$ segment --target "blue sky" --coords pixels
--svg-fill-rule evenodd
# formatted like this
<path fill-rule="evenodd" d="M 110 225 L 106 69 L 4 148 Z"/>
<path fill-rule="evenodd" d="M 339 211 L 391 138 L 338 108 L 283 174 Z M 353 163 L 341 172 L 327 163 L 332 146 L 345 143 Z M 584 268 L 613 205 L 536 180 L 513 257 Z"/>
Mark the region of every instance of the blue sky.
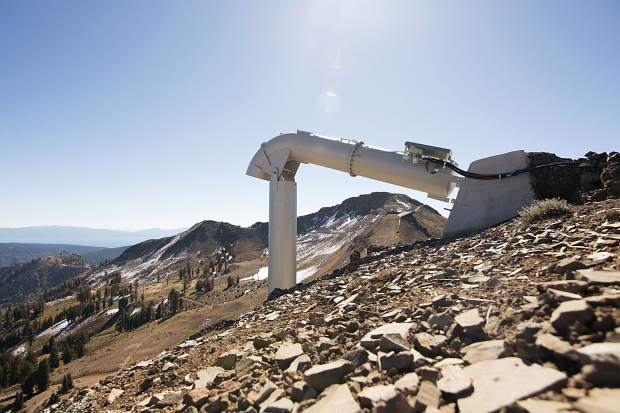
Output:
<path fill-rule="evenodd" d="M 513 150 L 548 151 L 575 158 L 589 151 L 620 150 L 620 1 L 369 1 L 365 0 L 283 1 L 55 1 L 5 0 L 0 3 L 0 164 L 4 175 L 0 183 L 0 226 L 71 225 L 113 228 L 183 227 L 208 218 L 246 225 L 268 218 L 268 183 L 245 176 L 246 166 L 261 142 L 281 132 L 302 129 L 330 136 L 359 138 L 373 145 L 401 151 L 406 139 L 450 148 L 461 166 L 479 158 Z M 298 175 L 298 206 L 300 215 L 358 194 L 382 190 L 402 192 L 426 202 L 425 194 L 312 166 L 303 166 Z M 429 202 L 438 209 L 445 204 Z"/>

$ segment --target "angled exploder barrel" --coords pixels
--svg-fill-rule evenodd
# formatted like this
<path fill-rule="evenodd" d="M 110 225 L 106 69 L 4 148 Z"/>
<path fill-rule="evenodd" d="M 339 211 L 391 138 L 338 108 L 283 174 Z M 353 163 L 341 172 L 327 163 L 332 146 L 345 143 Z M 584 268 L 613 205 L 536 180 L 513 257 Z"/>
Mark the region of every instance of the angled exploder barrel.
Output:
<path fill-rule="evenodd" d="M 361 142 L 345 139 L 334 139 L 299 131 L 295 133 L 288 133 L 280 135 L 263 144 L 254 156 L 248 167 L 246 174 L 264 180 L 270 180 L 272 172 L 269 162 L 279 154 L 288 152 L 285 163 L 296 163 L 295 168 L 301 163 L 313 164 L 349 173 L 353 176 L 357 175 L 425 192 L 432 198 L 446 199 L 455 187 L 452 171 L 442 168 L 434 173 L 428 169 L 426 162 L 414 162 L 404 159 L 402 152 L 390 151 L 365 145 Z"/>

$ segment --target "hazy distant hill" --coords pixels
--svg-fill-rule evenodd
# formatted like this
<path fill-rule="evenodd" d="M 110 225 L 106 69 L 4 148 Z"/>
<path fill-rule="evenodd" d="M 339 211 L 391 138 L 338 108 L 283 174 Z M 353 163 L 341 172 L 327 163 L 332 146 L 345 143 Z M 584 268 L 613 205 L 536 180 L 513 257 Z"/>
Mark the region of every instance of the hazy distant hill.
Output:
<path fill-rule="evenodd" d="M 79 255 L 73 254 L 68 252 L 64 252 L 58 255 L 39 257 L 29 262 L 16 264 L 8 267 L 0 268 L 0 302 L 16 302 L 30 294 L 41 291 L 47 288 L 55 286 L 72 277 L 85 271 L 90 268 Z"/>
<path fill-rule="evenodd" d="M 30 226 L 32 227 L 0 228 L 0 243 L 27 243 L 50 244 L 67 244 L 87 246 L 108 247 L 118 247 L 132 245 L 150 239 L 156 239 L 175 235 L 185 229 L 163 229 L 155 228 L 136 231 L 127 231 L 66 226 Z"/>
<path fill-rule="evenodd" d="M 0 243 L 0 268 L 19 263 L 24 263 L 42 256 L 52 256 L 57 255 L 64 251 L 66 251 L 80 255 L 92 253 L 104 249 L 99 247 L 77 245 L 61 244 L 43 244 L 21 243 Z"/>
<path fill-rule="evenodd" d="M 97 265 L 106 261 L 111 261 L 115 259 L 121 255 L 128 247 L 124 245 L 123 247 L 109 248 L 102 248 L 91 252 L 80 254 L 86 263 L 94 265 Z"/>
<path fill-rule="evenodd" d="M 39 257 L 57 255 L 64 251 L 74 253 L 82 256 L 86 263 L 96 265 L 107 260 L 110 261 L 122 254 L 127 247 L 107 248 L 80 245 L 62 244 L 43 244 L 21 243 L 0 243 L 0 268 L 19 263 L 24 263 Z"/>

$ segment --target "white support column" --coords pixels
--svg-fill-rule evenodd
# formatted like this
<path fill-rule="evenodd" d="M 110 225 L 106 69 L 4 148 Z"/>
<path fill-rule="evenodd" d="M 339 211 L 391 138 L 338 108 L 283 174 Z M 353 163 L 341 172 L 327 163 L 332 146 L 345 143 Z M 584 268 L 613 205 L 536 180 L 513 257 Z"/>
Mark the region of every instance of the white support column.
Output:
<path fill-rule="evenodd" d="M 296 247 L 297 225 L 296 196 L 296 183 L 293 178 L 286 180 L 274 172 L 270 182 L 269 213 L 269 232 L 268 236 L 269 250 L 268 275 L 268 292 L 271 293 L 275 288 L 286 289 L 293 287 L 296 283 Z"/>

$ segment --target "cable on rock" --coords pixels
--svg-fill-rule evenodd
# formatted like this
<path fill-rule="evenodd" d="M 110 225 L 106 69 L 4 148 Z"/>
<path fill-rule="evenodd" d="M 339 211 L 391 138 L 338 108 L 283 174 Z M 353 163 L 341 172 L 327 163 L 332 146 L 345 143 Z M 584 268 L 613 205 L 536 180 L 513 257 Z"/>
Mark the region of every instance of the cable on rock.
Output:
<path fill-rule="evenodd" d="M 484 174 L 469 172 L 461 169 L 455 164 L 445 160 L 427 156 L 419 158 L 445 167 L 446 167 L 467 178 L 482 180 L 494 180 L 517 176 L 521 174 L 544 168 L 554 167 L 575 166 L 579 166 L 583 163 L 576 161 L 562 161 L 545 164 L 523 168 L 510 172 L 506 172 L 494 174 Z M 427 171 L 428 169 L 428 163 L 427 165 Z"/>

